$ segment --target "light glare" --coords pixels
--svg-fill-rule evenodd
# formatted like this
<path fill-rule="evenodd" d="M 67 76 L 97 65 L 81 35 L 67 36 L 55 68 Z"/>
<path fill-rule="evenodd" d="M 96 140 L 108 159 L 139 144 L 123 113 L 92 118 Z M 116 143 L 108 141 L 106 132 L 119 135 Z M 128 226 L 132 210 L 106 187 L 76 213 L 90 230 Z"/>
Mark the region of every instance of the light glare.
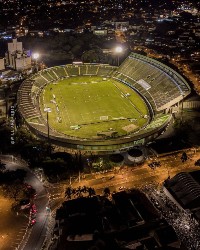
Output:
<path fill-rule="evenodd" d="M 122 47 L 119 46 L 115 48 L 115 52 L 117 53 L 121 53 L 123 51 Z"/>
<path fill-rule="evenodd" d="M 32 57 L 34 58 L 32 59 L 38 59 L 40 55 L 38 54 L 40 53 L 33 53 Z"/>

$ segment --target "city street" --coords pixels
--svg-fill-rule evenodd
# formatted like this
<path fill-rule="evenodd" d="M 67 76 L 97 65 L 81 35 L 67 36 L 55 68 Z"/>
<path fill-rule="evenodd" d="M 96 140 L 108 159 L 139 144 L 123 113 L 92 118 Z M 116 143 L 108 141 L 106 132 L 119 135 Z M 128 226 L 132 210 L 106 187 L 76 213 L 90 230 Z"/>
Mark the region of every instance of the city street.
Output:
<path fill-rule="evenodd" d="M 139 166 L 125 166 L 121 168 L 117 167 L 113 170 L 106 173 L 96 173 L 83 176 L 86 178 L 81 178 L 80 184 L 77 179 L 71 183 L 73 187 L 83 186 L 84 185 L 93 187 L 100 195 L 105 187 L 109 187 L 113 191 L 118 191 L 120 187 L 130 188 L 135 187 L 141 187 L 147 184 L 153 182 L 158 184 L 156 185 L 161 185 L 164 180 L 169 176 L 173 176 L 178 173 L 184 171 L 188 172 L 189 171 L 200 170 L 200 168 L 194 165 L 195 161 L 200 158 L 200 151 L 193 152 L 191 149 L 188 153 L 189 158 L 186 162 L 182 163 L 181 158 L 182 153 L 181 152 L 171 155 L 159 156 L 155 158 L 147 160 L 143 165 Z M 147 165 L 153 161 L 159 161 L 162 165 L 153 170 Z"/>
<path fill-rule="evenodd" d="M 41 248 L 46 237 L 47 232 L 48 228 L 48 220 L 50 216 L 50 212 L 49 212 L 45 209 L 49 206 L 48 195 L 43 185 L 37 177 L 31 172 L 29 168 L 26 167 L 24 163 L 19 161 L 14 161 L 17 159 L 13 158 L 9 158 L 11 159 L 3 160 L 1 161 L 6 163 L 6 168 L 12 170 L 19 168 L 23 169 L 27 171 L 27 175 L 25 179 L 25 183 L 26 182 L 32 186 L 36 191 L 37 192 L 37 196 L 35 200 L 36 210 L 37 208 L 36 220 L 36 224 L 31 227 L 26 226 L 28 227 L 24 230 L 24 236 L 22 241 L 17 243 L 17 245 L 13 243 L 13 248 L 21 250 L 23 249 L 26 250 L 36 250 L 41 249 Z"/>

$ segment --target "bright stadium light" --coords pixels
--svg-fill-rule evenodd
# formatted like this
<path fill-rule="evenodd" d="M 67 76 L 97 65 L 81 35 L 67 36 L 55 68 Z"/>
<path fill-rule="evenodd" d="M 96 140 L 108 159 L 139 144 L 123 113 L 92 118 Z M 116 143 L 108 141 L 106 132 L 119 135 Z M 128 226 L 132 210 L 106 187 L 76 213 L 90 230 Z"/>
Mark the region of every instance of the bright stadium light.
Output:
<path fill-rule="evenodd" d="M 115 49 L 115 53 L 117 54 L 117 64 L 119 67 L 119 59 L 120 55 L 123 51 L 123 48 L 121 46 L 117 46 Z"/>
<path fill-rule="evenodd" d="M 118 46 L 115 48 L 115 52 L 118 53 L 122 53 L 123 49 L 121 46 Z"/>
<path fill-rule="evenodd" d="M 37 60 L 39 57 L 40 56 L 39 53 L 36 52 L 35 54 L 34 52 L 32 56 L 34 60 Z"/>
<path fill-rule="evenodd" d="M 36 52 L 37 53 L 33 53 L 32 56 L 32 58 L 35 60 L 36 70 L 38 73 L 38 62 L 37 61 L 40 56 L 40 54 Z"/>

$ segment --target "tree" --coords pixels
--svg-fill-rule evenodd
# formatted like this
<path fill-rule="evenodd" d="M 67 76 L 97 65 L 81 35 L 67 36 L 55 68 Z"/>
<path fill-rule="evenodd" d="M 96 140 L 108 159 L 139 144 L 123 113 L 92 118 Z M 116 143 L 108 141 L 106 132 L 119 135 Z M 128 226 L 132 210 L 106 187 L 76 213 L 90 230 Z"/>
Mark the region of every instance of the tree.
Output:
<path fill-rule="evenodd" d="M 188 158 L 187 154 L 185 153 L 187 152 L 183 152 L 181 158 L 182 162 L 185 162 Z"/>
<path fill-rule="evenodd" d="M 78 56 L 80 52 L 81 48 L 81 45 L 77 44 L 78 45 L 73 46 L 71 49 L 72 54 L 76 56 Z"/>
<path fill-rule="evenodd" d="M 67 199 L 71 199 L 72 193 L 72 188 L 71 187 L 67 187 L 66 191 L 65 192 L 65 196 Z"/>
<path fill-rule="evenodd" d="M 2 187 L 3 192 L 6 197 L 14 199 L 16 201 L 20 199 L 22 196 L 23 198 L 24 190 L 23 192 L 24 185 L 21 181 L 17 180 L 14 181 L 14 182 L 7 184 L 3 184 Z"/>
<path fill-rule="evenodd" d="M 109 196 L 110 194 L 110 190 L 107 186 L 104 190 L 104 194 L 105 196 Z"/>
<path fill-rule="evenodd" d="M 92 196 L 96 195 L 94 188 L 84 186 L 82 187 L 80 186 L 76 188 L 75 189 L 71 187 L 67 187 L 67 188 L 65 192 L 65 196 L 67 199 L 71 199 L 73 195 L 73 197 L 77 197 L 79 198 L 84 196 L 82 195 L 88 193 L 88 197 L 92 197 Z"/>
<path fill-rule="evenodd" d="M 34 137 L 32 136 L 30 132 L 23 128 L 19 128 L 16 133 L 15 136 L 16 143 L 17 147 L 21 149 L 21 147 L 27 144 L 32 143 L 35 141 Z"/>
<path fill-rule="evenodd" d="M 98 46 L 97 45 L 93 45 L 91 46 L 92 50 L 94 50 L 98 56 L 99 60 L 99 62 L 104 63 L 105 63 L 106 59 L 105 54 L 104 54 L 102 49 Z"/>
<path fill-rule="evenodd" d="M 76 171 L 74 172 L 81 171 L 83 170 L 83 161 L 81 152 L 80 151 L 77 153 L 75 153 L 74 160 L 73 169 Z"/>
<path fill-rule="evenodd" d="M 82 189 L 80 185 L 76 190 L 76 194 L 78 198 L 79 196 L 79 198 L 83 196 L 82 191 Z"/>
<path fill-rule="evenodd" d="M 48 155 L 48 144 L 43 143 L 43 142 L 38 141 L 34 142 L 26 144 L 21 148 L 21 156 L 26 160 L 32 165 L 37 165 L 41 163 L 44 158 Z"/>
<path fill-rule="evenodd" d="M 89 63 L 96 63 L 100 62 L 100 57 L 97 51 L 96 51 L 92 49 L 92 50 L 85 51 L 82 56 L 81 58 L 84 62 Z"/>
<path fill-rule="evenodd" d="M 181 119 L 176 119 L 174 125 L 175 134 L 177 141 L 178 143 L 178 141 L 183 142 L 188 142 L 189 138 L 189 136 L 193 130 L 192 126 L 190 125 L 192 124 L 191 121 L 184 121 Z"/>
<path fill-rule="evenodd" d="M 15 171 L 9 171 L 12 173 L 13 172 L 13 176 L 14 180 L 17 180 L 21 182 L 22 183 L 23 183 L 27 173 L 26 170 L 22 169 L 16 169 Z"/>
<path fill-rule="evenodd" d="M 66 161 L 66 163 L 69 168 L 74 167 L 73 164 L 73 158 L 71 154 L 64 152 L 56 152 L 52 154 L 51 157 L 52 160 L 58 159 L 62 159 L 65 163 Z"/>
<path fill-rule="evenodd" d="M 34 199 L 36 194 L 36 190 L 32 187 L 25 187 L 24 189 L 24 193 L 27 198 L 30 199 Z"/>
<path fill-rule="evenodd" d="M 68 44 L 67 44 L 63 46 L 63 49 L 68 52 L 69 50 L 70 52 L 71 46 Z"/>
<path fill-rule="evenodd" d="M 44 171 L 44 173 L 48 178 L 49 180 L 53 182 L 57 181 L 58 177 L 60 179 L 65 179 L 67 178 L 69 173 L 68 172 L 68 167 L 67 163 L 63 160 L 58 158 L 59 159 L 51 159 L 47 158 L 46 160 L 42 162 L 42 167 Z"/>
<path fill-rule="evenodd" d="M 24 179 L 26 175 L 26 171 L 23 169 L 17 169 L 13 171 L 6 171 L 2 173 L 3 175 L 3 179 L 1 183 L 9 185 L 15 182 L 16 181 L 18 181 L 22 183 L 24 182 Z"/>
<path fill-rule="evenodd" d="M 195 166 L 200 166 L 200 159 L 199 159 L 195 162 Z"/>
<path fill-rule="evenodd" d="M 1 128 L 0 129 L 0 150 L 3 152 L 9 150 L 12 144 L 11 143 L 11 128 L 9 127 L 3 127 Z"/>
<path fill-rule="evenodd" d="M 88 190 L 88 197 L 92 197 L 92 196 L 96 195 L 94 188 L 89 187 Z"/>

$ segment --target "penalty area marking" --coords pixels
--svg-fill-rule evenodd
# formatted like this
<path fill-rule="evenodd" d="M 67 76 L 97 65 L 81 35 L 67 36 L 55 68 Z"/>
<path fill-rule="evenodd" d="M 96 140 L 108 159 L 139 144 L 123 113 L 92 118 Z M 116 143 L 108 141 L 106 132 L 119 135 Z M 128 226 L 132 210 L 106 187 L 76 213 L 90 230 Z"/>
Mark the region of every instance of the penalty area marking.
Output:
<path fill-rule="evenodd" d="M 105 120 L 103 121 L 108 120 L 108 116 L 100 116 L 100 120 Z"/>

